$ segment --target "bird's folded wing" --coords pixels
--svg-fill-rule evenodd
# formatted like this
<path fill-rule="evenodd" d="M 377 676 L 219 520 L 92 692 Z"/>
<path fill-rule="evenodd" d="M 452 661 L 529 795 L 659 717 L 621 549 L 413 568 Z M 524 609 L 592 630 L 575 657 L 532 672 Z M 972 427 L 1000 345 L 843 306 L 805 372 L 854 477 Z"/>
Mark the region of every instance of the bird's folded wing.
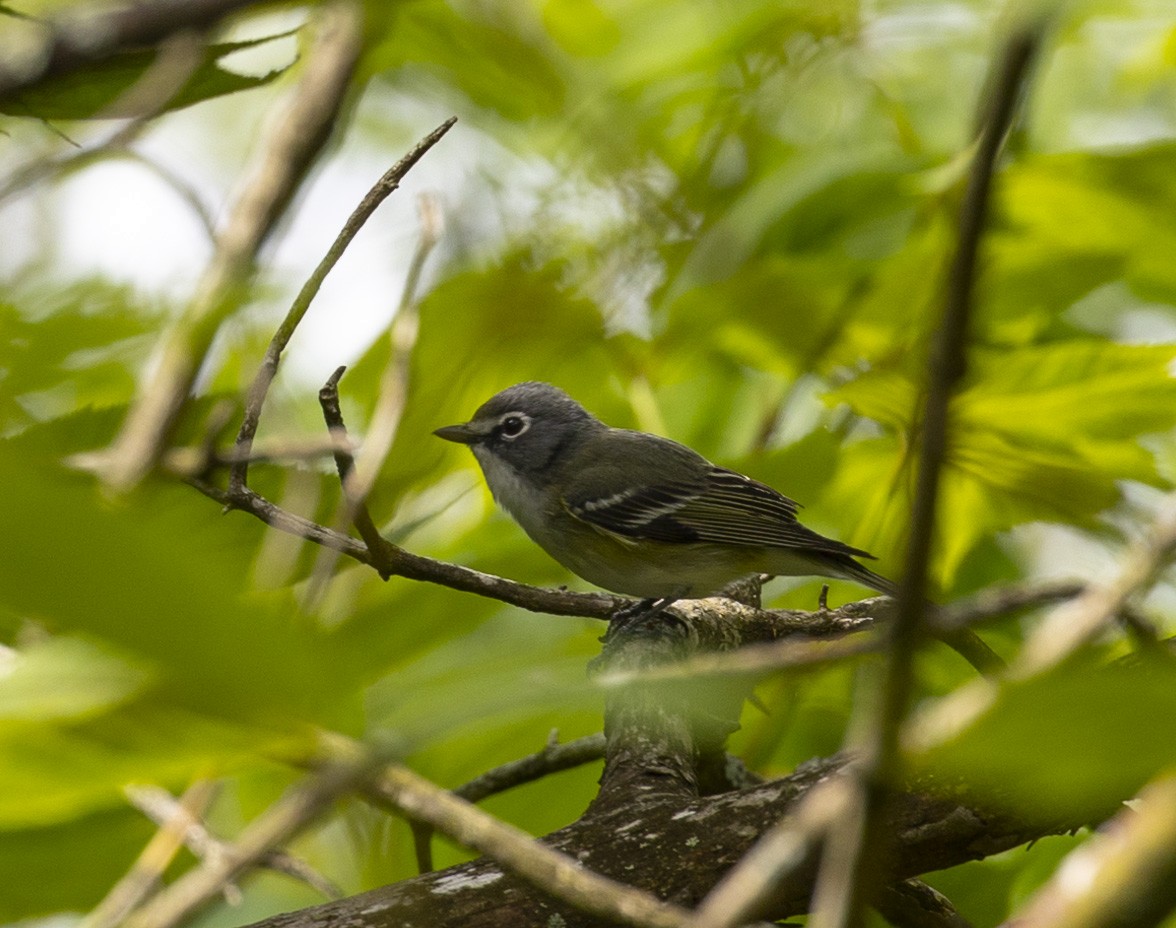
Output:
<path fill-rule="evenodd" d="M 734 472 L 714 466 L 692 481 L 634 486 L 605 496 L 588 493 L 571 493 L 562 500 L 566 509 L 574 516 L 604 532 L 629 540 L 644 539 L 676 543 L 707 542 L 726 544 L 792 548 L 869 557 L 863 552 L 822 536 L 798 523 L 796 516 L 800 505 L 766 485 Z"/>

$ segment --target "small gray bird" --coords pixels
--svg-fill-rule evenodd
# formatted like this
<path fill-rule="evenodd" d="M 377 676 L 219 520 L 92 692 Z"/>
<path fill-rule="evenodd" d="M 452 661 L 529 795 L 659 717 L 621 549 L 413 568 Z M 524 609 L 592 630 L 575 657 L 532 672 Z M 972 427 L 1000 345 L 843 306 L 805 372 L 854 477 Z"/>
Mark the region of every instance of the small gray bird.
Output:
<path fill-rule="evenodd" d="M 471 446 L 493 495 L 541 548 L 575 574 L 610 591 L 656 601 L 659 610 L 675 599 L 707 597 L 737 579 L 753 574 L 836 577 L 850 580 L 893 596 L 894 585 L 856 561 L 872 555 L 807 529 L 797 521 L 798 504 L 765 484 L 713 464 L 683 444 L 644 432 L 612 428 L 599 421 L 563 391 L 545 382 L 524 382 L 505 389 L 483 404 L 468 423 L 436 429 L 437 437 Z"/>

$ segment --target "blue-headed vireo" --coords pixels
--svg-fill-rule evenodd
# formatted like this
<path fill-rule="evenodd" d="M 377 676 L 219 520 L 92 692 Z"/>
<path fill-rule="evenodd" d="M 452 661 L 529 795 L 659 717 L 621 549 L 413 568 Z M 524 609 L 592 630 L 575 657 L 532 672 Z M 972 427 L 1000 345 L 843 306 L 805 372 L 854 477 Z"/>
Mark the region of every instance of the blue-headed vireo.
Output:
<path fill-rule="evenodd" d="M 524 382 L 505 389 L 483 404 L 468 423 L 436 429 L 438 437 L 471 446 L 494 497 L 548 555 L 579 576 L 613 592 L 659 601 L 659 608 L 678 598 L 700 598 L 715 593 L 734 580 L 753 574 L 837 577 L 892 595 L 895 586 L 856 561 L 872 555 L 810 530 L 797 521 L 798 504 L 765 484 L 713 464 L 683 444 L 644 432 L 612 428 L 599 421 L 562 390 L 542 382 Z"/>

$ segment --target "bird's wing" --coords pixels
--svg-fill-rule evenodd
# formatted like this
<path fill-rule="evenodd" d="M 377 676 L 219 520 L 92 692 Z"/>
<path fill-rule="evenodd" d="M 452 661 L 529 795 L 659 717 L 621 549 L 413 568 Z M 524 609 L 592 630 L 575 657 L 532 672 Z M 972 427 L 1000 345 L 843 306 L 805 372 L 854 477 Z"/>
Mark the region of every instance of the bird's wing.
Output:
<path fill-rule="evenodd" d="M 632 541 L 644 539 L 680 543 L 698 542 L 803 549 L 808 552 L 870 557 L 865 552 L 824 537 L 800 524 L 796 517 L 800 505 L 766 485 L 725 468 L 707 466 L 693 480 L 635 485 L 607 496 L 588 492 L 571 493 L 562 500 L 570 514 L 602 531 Z"/>

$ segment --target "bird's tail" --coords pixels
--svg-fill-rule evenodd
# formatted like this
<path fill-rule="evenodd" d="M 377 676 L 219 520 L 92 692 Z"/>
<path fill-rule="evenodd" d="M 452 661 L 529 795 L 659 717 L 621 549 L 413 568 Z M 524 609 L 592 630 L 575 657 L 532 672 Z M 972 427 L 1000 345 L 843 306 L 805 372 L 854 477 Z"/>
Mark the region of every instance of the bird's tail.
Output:
<path fill-rule="evenodd" d="M 876 591 L 894 598 L 897 594 L 897 584 L 878 574 L 857 562 L 852 560 L 851 565 L 841 576 L 845 579 L 860 583 Z"/>
<path fill-rule="evenodd" d="M 814 573 L 825 576 L 830 576 L 855 582 L 888 596 L 895 597 L 897 593 L 897 584 L 867 568 L 852 557 L 838 552 L 818 555 L 811 558 L 815 568 Z"/>

